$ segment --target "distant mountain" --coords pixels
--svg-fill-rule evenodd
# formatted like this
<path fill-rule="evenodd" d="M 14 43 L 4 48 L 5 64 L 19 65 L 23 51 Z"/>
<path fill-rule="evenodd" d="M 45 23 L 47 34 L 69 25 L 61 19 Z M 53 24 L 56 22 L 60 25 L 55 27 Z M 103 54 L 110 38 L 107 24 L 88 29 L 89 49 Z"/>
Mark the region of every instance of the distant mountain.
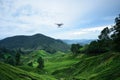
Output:
<path fill-rule="evenodd" d="M 25 35 L 17 36 L 9 37 L 2 40 L 0 40 L 0 47 L 4 47 L 10 49 L 16 49 L 29 50 L 27 51 L 31 50 L 35 50 L 42 49 L 46 51 L 51 53 L 57 51 L 65 51 L 69 49 L 69 46 L 65 43 L 63 41 L 54 39 L 49 37 L 42 34 L 34 34 L 36 35 L 28 36 L 23 36 Z"/>
<path fill-rule="evenodd" d="M 88 44 L 92 41 L 94 40 L 92 39 L 83 39 L 77 40 L 79 39 L 75 40 L 61 40 L 64 42 L 68 44 L 76 44 L 77 43 L 83 45 Z"/>

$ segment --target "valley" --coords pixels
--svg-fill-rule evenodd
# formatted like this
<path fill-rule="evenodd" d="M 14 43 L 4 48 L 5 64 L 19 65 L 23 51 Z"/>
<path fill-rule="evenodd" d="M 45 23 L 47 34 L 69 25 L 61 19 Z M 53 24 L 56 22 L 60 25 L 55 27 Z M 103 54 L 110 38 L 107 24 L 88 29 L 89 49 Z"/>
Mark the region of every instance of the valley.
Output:
<path fill-rule="evenodd" d="M 0 80 L 120 80 L 120 0 L 0 0 Z"/>
<path fill-rule="evenodd" d="M 120 78 L 120 71 L 119 73 L 120 67 L 120 62 L 119 64 L 120 55 L 116 53 L 106 53 L 96 56 L 90 56 L 83 54 L 81 54 L 77 56 L 75 56 L 69 53 L 57 52 L 54 54 L 49 54 L 46 52 L 42 50 L 38 50 L 31 53 L 26 56 L 27 55 L 22 56 L 23 65 L 22 66 L 18 66 L 14 67 L 10 65 L 0 62 L 0 74 L 0 79 L 3 80 L 10 80 L 15 78 L 18 80 L 54 80 L 119 80 Z M 41 55 L 44 60 L 44 68 L 41 70 L 37 68 L 38 63 L 37 65 L 36 59 Z M 31 61 L 33 62 L 33 66 L 28 66 L 27 64 Z"/>

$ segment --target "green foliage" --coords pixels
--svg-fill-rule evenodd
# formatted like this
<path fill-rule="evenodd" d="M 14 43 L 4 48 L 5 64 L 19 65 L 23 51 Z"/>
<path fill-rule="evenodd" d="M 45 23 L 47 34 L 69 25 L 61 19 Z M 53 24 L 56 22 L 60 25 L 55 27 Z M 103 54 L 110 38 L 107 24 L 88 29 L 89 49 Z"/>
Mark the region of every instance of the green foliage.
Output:
<path fill-rule="evenodd" d="M 108 50 L 107 46 L 109 45 L 107 44 L 105 44 L 104 40 L 96 40 L 98 41 L 93 41 L 91 42 L 86 50 L 87 54 L 95 55 L 107 52 Z"/>
<path fill-rule="evenodd" d="M 109 35 L 110 31 L 108 27 L 107 27 L 102 30 L 100 35 L 98 36 L 100 40 L 109 40 L 110 39 Z"/>
<path fill-rule="evenodd" d="M 24 51 L 30 51 L 37 50 L 41 49 L 51 53 L 53 53 L 57 51 L 67 51 L 69 48 L 69 46 L 61 41 L 62 40 L 57 40 L 46 36 L 41 34 L 35 34 L 37 35 L 29 36 L 15 36 L 3 39 L 4 40 L 0 40 L 0 47 L 5 47 L 11 49 L 22 49 Z"/>
<path fill-rule="evenodd" d="M 28 54 L 25 54 L 21 56 L 21 63 L 24 65 L 28 64 L 32 62 L 32 67 L 36 68 L 38 66 L 38 62 L 37 61 L 39 57 L 42 57 L 43 60 L 44 58 L 49 56 L 52 55 L 43 50 L 36 50 Z"/>
<path fill-rule="evenodd" d="M 80 48 L 82 48 L 82 46 L 78 44 L 72 44 L 71 46 L 71 50 L 73 54 L 79 54 L 80 52 Z"/>
<path fill-rule="evenodd" d="M 107 53 L 103 54 L 95 56 L 88 56 L 84 54 L 80 55 L 79 60 L 79 62 L 68 67 L 67 67 L 60 69 L 57 70 L 53 72 L 53 75 L 57 77 L 55 78 L 63 78 L 65 80 L 74 80 L 72 79 L 77 80 L 119 80 L 120 78 L 120 71 L 119 73 L 120 67 L 119 61 L 120 59 L 120 55 L 117 53 Z"/>
<path fill-rule="evenodd" d="M 112 42 L 110 36 L 111 30 L 107 27 L 105 28 L 100 32 L 102 33 L 98 36 L 99 38 L 99 39 L 95 41 L 93 41 L 90 43 L 86 52 L 89 54 L 95 55 L 98 54 L 104 53 L 111 50 L 112 46 L 111 48 L 111 44 Z"/>
<path fill-rule="evenodd" d="M 44 57 L 45 65 L 44 69 L 50 74 L 51 74 L 56 71 L 62 69 L 69 67 L 74 64 L 78 62 L 79 60 L 77 57 L 76 59 L 74 55 L 73 57 L 73 55 L 69 53 L 58 52 L 56 53 L 51 55 L 45 58 Z M 64 74 L 64 73 L 63 72 L 63 74 Z"/>
<path fill-rule="evenodd" d="M 120 52 L 120 14 L 119 17 L 116 17 L 115 22 L 116 23 L 115 26 L 114 26 L 110 28 L 107 27 L 102 30 L 100 35 L 98 37 L 100 38 L 96 41 L 94 41 L 89 44 L 91 45 L 89 45 L 87 50 L 85 51 L 89 54 L 96 54 L 103 53 L 109 51 L 116 51 Z"/>
<path fill-rule="evenodd" d="M 10 56 L 9 55 L 5 61 L 5 63 L 12 64 L 10 65 L 15 65 L 15 62 L 14 57 Z"/>
<path fill-rule="evenodd" d="M 33 80 L 36 79 L 36 80 L 61 80 L 62 78 L 63 80 L 119 80 L 119 70 L 120 70 L 119 66 L 120 66 L 119 61 L 120 60 L 120 55 L 118 53 L 105 53 L 106 54 L 96 55 L 96 56 L 90 56 L 85 54 L 79 54 L 80 55 L 74 56 L 71 54 L 70 53 L 64 53 L 59 51 L 54 54 L 49 54 L 42 50 L 35 51 L 29 54 L 22 55 L 21 58 L 25 62 L 24 65 L 18 66 L 20 69 L 16 68 L 12 66 L 11 68 L 10 66 L 3 63 L 3 64 L 0 64 L 0 78 L 1 80 L 14 80 L 13 77 L 16 78 L 17 80 L 21 80 L 21 75 L 23 80 L 24 79 L 25 80 L 33 79 Z M 44 69 L 42 70 L 38 68 L 36 68 L 38 65 L 35 68 L 34 65 L 33 65 L 33 67 L 26 65 L 28 63 L 32 62 L 33 64 L 35 64 L 37 61 L 40 61 L 41 62 L 41 58 L 39 59 L 39 57 L 41 57 L 42 56 L 42 59 L 44 59 Z M 6 67 L 5 66 L 3 67 L 3 64 L 6 65 Z M 9 79 L 9 77 L 8 76 L 11 76 L 11 78 Z M 3 74 L 7 74 L 7 75 L 3 75 Z M 53 76 L 51 76 L 51 73 Z M 54 76 L 55 78 L 52 77 Z M 23 69 L 22 71 L 21 69 Z M 6 71 L 8 71 L 7 73 Z M 29 72 L 27 72 L 28 70 Z M 35 73 L 37 73 L 36 75 Z M 32 72 L 35 72 L 35 73 Z"/>
<path fill-rule="evenodd" d="M 120 14 L 118 18 L 117 16 L 115 20 L 116 25 L 114 27 L 114 34 L 112 35 L 114 46 L 114 50 L 120 52 Z"/>
<path fill-rule="evenodd" d="M 15 58 L 14 57 L 15 51 L 4 48 L 0 48 L 0 61 L 4 62 L 8 64 L 15 65 Z"/>
<path fill-rule="evenodd" d="M 33 67 L 31 66 L 33 66 L 33 62 L 29 62 L 28 65 L 29 66 Z"/>
<path fill-rule="evenodd" d="M 43 69 L 44 67 L 44 59 L 43 61 L 42 57 L 39 57 L 37 61 L 38 63 L 38 67 L 39 69 Z"/>
<path fill-rule="evenodd" d="M 104 44 L 108 44 L 105 42 L 109 41 L 109 46 L 113 46 L 111 47 L 105 46 L 109 48 L 109 50 L 117 51 L 120 52 L 120 45 L 119 47 L 120 41 L 120 14 L 119 16 L 115 18 L 115 24 L 112 28 L 108 29 L 108 27 L 104 29 L 103 30 L 101 33 L 100 37 L 99 35 L 100 40 L 104 40 Z M 110 33 L 111 33 L 111 34 L 110 35 Z"/>
<path fill-rule="evenodd" d="M 0 80 L 57 80 L 51 76 L 47 75 L 42 75 L 31 72 L 28 72 L 18 68 L 12 66 L 4 63 L 0 62 Z"/>
<path fill-rule="evenodd" d="M 89 44 L 87 44 L 85 45 L 81 48 L 80 47 L 80 52 L 83 53 L 88 53 L 86 52 L 89 46 Z"/>
<path fill-rule="evenodd" d="M 15 57 L 16 63 L 16 65 L 19 65 L 20 63 L 20 56 L 21 56 L 18 52 Z"/>

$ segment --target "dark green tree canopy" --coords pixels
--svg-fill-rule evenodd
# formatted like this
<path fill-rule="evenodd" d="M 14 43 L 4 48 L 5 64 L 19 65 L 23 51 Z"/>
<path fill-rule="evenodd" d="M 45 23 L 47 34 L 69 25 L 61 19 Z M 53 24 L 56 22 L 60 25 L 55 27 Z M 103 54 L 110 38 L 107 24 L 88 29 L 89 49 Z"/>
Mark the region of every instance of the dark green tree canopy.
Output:
<path fill-rule="evenodd" d="M 37 61 L 38 63 L 38 67 L 39 69 L 43 69 L 44 67 L 44 59 L 43 61 L 42 57 L 39 57 Z"/>
<path fill-rule="evenodd" d="M 120 52 L 120 15 L 117 17 L 116 17 L 115 21 L 116 25 L 114 27 L 114 32 L 112 36 L 114 45 L 114 50 Z"/>
<path fill-rule="evenodd" d="M 120 25 L 120 13 L 119 16 L 115 18 L 115 21 L 116 25 Z"/>
<path fill-rule="evenodd" d="M 100 35 L 98 36 L 100 40 L 109 40 L 110 39 L 109 35 L 110 31 L 108 27 L 107 27 L 102 30 Z"/>
<path fill-rule="evenodd" d="M 103 53 L 109 51 L 115 51 L 120 52 L 120 14 L 119 16 L 115 18 L 115 25 L 110 28 L 107 27 L 102 30 L 100 35 L 98 37 L 99 39 L 90 43 L 87 50 L 88 53 L 93 53 L 91 54 L 98 53 Z"/>
<path fill-rule="evenodd" d="M 20 53 L 16 53 L 15 59 L 16 61 L 16 65 L 19 65 L 20 63 L 20 57 L 21 57 Z"/>
<path fill-rule="evenodd" d="M 80 48 L 81 48 L 83 47 L 79 44 L 72 44 L 71 46 L 71 50 L 73 54 L 79 54 Z"/>

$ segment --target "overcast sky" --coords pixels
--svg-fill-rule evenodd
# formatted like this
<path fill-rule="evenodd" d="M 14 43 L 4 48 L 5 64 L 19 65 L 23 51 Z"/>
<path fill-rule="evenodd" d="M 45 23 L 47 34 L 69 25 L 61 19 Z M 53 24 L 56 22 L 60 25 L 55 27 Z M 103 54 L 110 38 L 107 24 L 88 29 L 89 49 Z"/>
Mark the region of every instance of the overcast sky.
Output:
<path fill-rule="evenodd" d="M 39 33 L 58 39 L 96 39 L 100 32 L 104 27 L 110 26 L 114 24 L 114 20 L 116 16 L 120 13 L 120 0 L 0 0 L 0 39 L 2 39 L 10 36 L 19 35 L 32 35 L 38 33 Z M 57 27 L 56 23 L 64 23 L 64 25 L 60 28 Z"/>

